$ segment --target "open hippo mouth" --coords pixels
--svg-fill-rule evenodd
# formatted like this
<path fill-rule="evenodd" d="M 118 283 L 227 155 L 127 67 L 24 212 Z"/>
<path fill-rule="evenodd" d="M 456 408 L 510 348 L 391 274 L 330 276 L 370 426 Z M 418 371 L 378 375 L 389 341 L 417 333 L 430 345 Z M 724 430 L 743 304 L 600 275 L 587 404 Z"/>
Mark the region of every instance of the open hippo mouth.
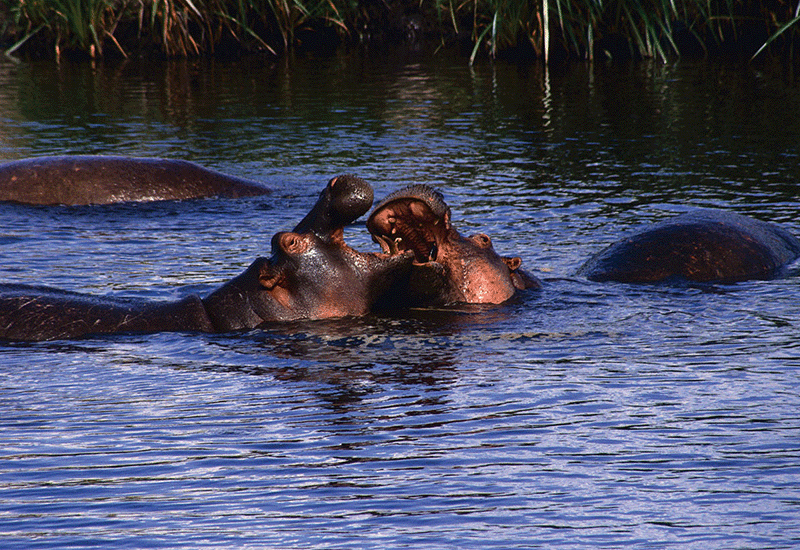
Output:
<path fill-rule="evenodd" d="M 403 254 L 410 260 L 413 253 L 413 267 L 403 301 L 419 305 L 443 304 L 455 302 L 500 304 L 513 296 L 515 289 L 536 288 L 540 286 L 537 280 L 519 269 L 521 262 L 519 257 L 503 258 L 496 253 L 488 236 L 482 233 L 463 238 L 451 224 L 451 213 L 441 193 L 424 184 L 416 184 L 391 194 L 377 205 L 367 220 L 367 227 L 373 238 L 391 258 Z"/>
<path fill-rule="evenodd" d="M 450 212 L 441 194 L 427 185 L 419 184 L 402 189 L 391 194 L 377 205 L 367 221 L 367 227 L 373 238 L 381 247 L 384 253 L 394 255 L 413 250 L 416 263 L 424 263 L 437 260 L 439 245 L 444 240 L 449 228 Z"/>

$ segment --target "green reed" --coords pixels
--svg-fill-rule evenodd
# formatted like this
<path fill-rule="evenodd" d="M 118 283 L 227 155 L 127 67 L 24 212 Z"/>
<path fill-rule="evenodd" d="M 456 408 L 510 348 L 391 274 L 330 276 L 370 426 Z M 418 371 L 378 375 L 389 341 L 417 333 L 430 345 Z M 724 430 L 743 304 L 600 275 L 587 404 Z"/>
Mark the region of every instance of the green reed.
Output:
<path fill-rule="evenodd" d="M 31 0 L 20 2 L 13 2 L 6 0 L 7 13 L 14 17 L 17 23 L 25 26 L 25 35 L 11 50 L 12 51 L 36 34 L 44 30 L 56 37 L 55 42 L 57 54 L 62 47 L 75 48 L 97 54 L 102 54 L 102 45 L 108 37 L 113 40 L 113 33 L 118 17 L 113 0 Z"/>
<path fill-rule="evenodd" d="M 414 0 L 385 0 L 384 7 L 414 5 L 422 17 L 438 20 L 442 41 L 468 34 L 473 43 L 472 60 L 483 51 L 493 56 L 504 50 L 521 47 L 546 60 L 557 50 L 563 56 L 591 59 L 598 53 L 612 55 L 603 45 L 611 38 L 627 45 L 630 56 L 666 59 L 680 53 L 674 38 L 676 25 L 703 48 L 738 39 L 755 28 L 765 36 L 757 53 L 780 44 L 793 44 L 800 32 L 800 2 L 795 7 L 782 0 Z M 104 55 L 109 48 L 122 55 L 146 41 L 168 56 L 190 56 L 213 52 L 222 44 L 237 44 L 242 48 L 259 48 L 275 52 L 293 47 L 299 29 L 333 27 L 342 38 L 357 39 L 364 28 L 381 22 L 371 21 L 366 0 L 0 0 L 0 30 L 18 41 L 9 51 L 13 52 L 34 37 L 53 46 L 57 56 L 64 49 L 83 51 L 93 56 Z"/>
<path fill-rule="evenodd" d="M 223 41 L 237 43 L 243 48 L 249 43 L 276 53 L 276 47 L 291 47 L 296 29 L 310 22 L 338 26 L 344 33 L 349 31 L 341 13 L 344 8 L 353 9 L 341 0 L 0 0 L 0 22 L 6 34 L 15 36 L 18 40 L 8 51 L 12 53 L 34 37 L 51 42 L 58 56 L 65 49 L 83 51 L 92 56 L 104 55 L 104 47 L 111 45 L 120 54 L 127 55 L 125 47 L 121 44 L 116 31 L 120 26 L 136 26 L 136 39 L 142 43 L 149 42 L 168 56 L 189 56 L 212 52 Z"/>
<path fill-rule="evenodd" d="M 557 49 L 570 56 L 592 59 L 604 38 L 613 37 L 627 44 L 629 54 L 634 57 L 666 59 L 679 54 L 679 46 L 673 38 L 676 25 L 701 48 L 706 49 L 740 39 L 743 32 L 758 30 L 769 36 L 756 55 L 782 36 L 790 42 L 800 34 L 800 3 L 792 6 L 778 0 L 759 1 L 731 0 L 470 0 L 470 4 L 460 4 L 462 10 L 471 9 L 478 15 L 475 20 L 473 57 L 480 48 L 492 52 L 519 45 L 522 40 L 528 42 L 536 54 L 546 59 L 551 51 Z"/>

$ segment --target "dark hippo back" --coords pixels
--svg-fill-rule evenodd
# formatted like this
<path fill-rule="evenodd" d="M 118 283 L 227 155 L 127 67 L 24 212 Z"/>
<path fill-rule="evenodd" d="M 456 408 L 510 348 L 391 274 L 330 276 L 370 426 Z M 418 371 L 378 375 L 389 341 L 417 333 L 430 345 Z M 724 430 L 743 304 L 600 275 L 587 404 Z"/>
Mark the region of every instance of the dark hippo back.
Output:
<path fill-rule="evenodd" d="M 0 165 L 0 201 L 42 205 L 72 205 L 107 204 L 123 202 L 191 199 L 218 196 L 237 198 L 237 197 L 261 195 L 271 192 L 268 188 L 256 182 L 223 174 L 188 161 L 148 158 L 77 155 L 23 159 Z"/>
<path fill-rule="evenodd" d="M 734 282 L 752 279 L 768 279 L 777 276 L 787 264 L 800 256 L 800 241 L 781 227 L 730 212 L 705 209 L 684 214 L 656 225 L 650 229 L 617 242 L 590 259 L 577 272 L 593 281 L 614 281 L 630 283 L 650 283 L 673 279 L 681 279 L 700 282 Z"/>
<path fill-rule="evenodd" d="M 176 302 L 150 302 L 134 299 L 99 297 L 40 286 L 4 284 L 0 286 L 0 340 L 48 340 L 79 337 L 84 335 L 120 332 L 140 333 L 166 331 L 189 331 L 210 332 L 214 329 L 202 303 L 198 297 L 190 296 Z"/>

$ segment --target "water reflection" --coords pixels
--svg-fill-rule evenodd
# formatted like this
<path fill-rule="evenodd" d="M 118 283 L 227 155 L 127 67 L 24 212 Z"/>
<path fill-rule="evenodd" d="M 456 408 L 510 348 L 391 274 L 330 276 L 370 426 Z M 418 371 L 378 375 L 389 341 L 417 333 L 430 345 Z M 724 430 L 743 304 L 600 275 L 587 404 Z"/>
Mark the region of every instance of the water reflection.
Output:
<path fill-rule="evenodd" d="M 158 155 L 189 159 L 268 183 L 278 191 L 268 198 L 83 209 L 1 207 L 0 268 L 4 281 L 41 283 L 102 294 L 174 298 L 182 292 L 206 293 L 268 251 L 270 235 L 296 224 L 330 175 L 354 171 L 374 183 L 378 198 L 408 182 L 434 183 L 443 189 L 461 232 L 486 231 L 502 254 L 523 256 L 524 266 L 545 279 L 545 289 L 499 307 L 411 311 L 406 314 L 267 326 L 241 334 L 115 335 L 78 341 L 1 345 L 0 507 L 6 545 L 142 547 L 216 546 L 393 547 L 574 547 L 707 546 L 780 547 L 800 532 L 796 502 L 798 333 L 797 280 L 791 278 L 715 287 L 596 284 L 570 277 L 586 258 L 623 234 L 696 205 L 714 205 L 782 222 L 798 234 L 796 191 L 800 96 L 795 75 L 703 63 L 574 66 L 548 70 L 495 63 L 472 67 L 447 57 L 374 59 L 354 54 L 277 63 L 255 57 L 224 63 L 208 60 L 110 65 L 0 65 L 0 156 L 11 158 L 68 152 Z M 361 250 L 376 250 L 362 224 L 348 228 L 347 240 Z"/>
<path fill-rule="evenodd" d="M 463 331 L 494 332 L 499 324 L 510 322 L 519 313 L 512 304 L 499 306 L 455 306 L 447 308 L 415 310 L 385 316 L 277 323 L 267 323 L 247 335 L 247 345 L 243 346 L 241 339 L 224 337 L 212 340 L 213 345 L 227 352 L 236 352 L 244 361 L 263 356 L 297 360 L 288 367 L 273 369 L 258 366 L 254 372 L 248 364 L 242 371 L 269 374 L 281 379 L 313 381 L 338 385 L 369 383 L 446 384 L 458 360 L 460 346 L 454 344 Z"/>
<path fill-rule="evenodd" d="M 32 64 L 7 70 L 0 105 L 6 105 L 4 117 L 24 123 L 4 127 L 5 158 L 67 152 L 122 153 L 181 157 L 296 184 L 299 169 L 324 176 L 351 169 L 385 182 L 388 189 L 400 182 L 421 181 L 454 190 L 456 203 L 473 199 L 476 188 L 488 191 L 483 200 L 506 188 L 529 193 L 544 189 L 557 189 L 577 202 L 606 188 L 608 199 L 628 199 L 631 209 L 648 202 L 674 200 L 709 205 L 705 197 L 722 192 L 725 200 L 735 200 L 743 194 L 775 193 L 789 200 L 790 190 L 773 189 L 778 182 L 790 186 L 796 181 L 796 118 L 777 114 L 800 112 L 793 84 L 765 78 L 761 72 L 707 64 L 581 66 L 547 71 L 496 64 L 469 69 L 437 60 L 401 60 L 394 64 L 377 66 L 355 53 L 346 57 L 298 59 L 291 64 L 255 57 L 229 63 L 207 60 L 149 63 L 133 60 L 117 65 Z M 775 174 L 764 178 L 765 165 Z"/>

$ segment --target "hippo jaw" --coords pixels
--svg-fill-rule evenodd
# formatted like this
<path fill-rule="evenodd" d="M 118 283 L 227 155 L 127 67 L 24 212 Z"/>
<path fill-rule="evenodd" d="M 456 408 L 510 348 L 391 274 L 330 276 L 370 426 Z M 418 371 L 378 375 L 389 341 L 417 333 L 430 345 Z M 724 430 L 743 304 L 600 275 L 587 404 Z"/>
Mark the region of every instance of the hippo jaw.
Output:
<path fill-rule="evenodd" d="M 365 314 L 370 312 L 374 303 L 399 281 L 407 278 L 413 257 L 410 253 L 391 255 L 376 253 L 360 253 L 343 242 L 330 242 L 312 233 L 285 232 L 276 234 L 273 238 L 273 256 L 262 265 L 258 277 L 258 282 L 267 295 L 263 298 L 270 306 L 270 310 L 274 312 L 274 305 L 278 305 L 283 311 L 282 319 L 323 319 Z"/>
<path fill-rule="evenodd" d="M 311 210 L 297 225 L 293 230 L 294 233 L 314 233 L 323 240 L 343 243 L 343 228 L 367 212 L 372 205 L 374 196 L 372 187 L 365 181 L 353 175 L 345 174 L 332 178 L 320 194 L 317 201 Z"/>
<path fill-rule="evenodd" d="M 436 302 L 501 303 L 512 297 L 517 288 L 526 288 L 523 278 L 516 274 L 520 264 L 519 258 L 500 258 L 493 249 L 490 238 L 483 233 L 464 238 L 450 224 L 450 211 L 440 193 L 425 185 L 413 185 L 390 195 L 374 209 L 367 222 L 367 228 L 384 253 L 392 255 L 411 251 L 415 255 L 410 292 L 424 303 Z"/>
<path fill-rule="evenodd" d="M 378 243 L 384 253 L 394 255 L 409 251 L 413 252 L 416 263 L 420 264 L 437 261 L 440 245 L 446 242 L 451 227 L 449 221 L 450 213 L 447 207 L 443 212 L 433 209 L 429 203 L 413 197 L 406 197 L 383 203 L 377 207 L 366 223 L 374 241 Z"/>

